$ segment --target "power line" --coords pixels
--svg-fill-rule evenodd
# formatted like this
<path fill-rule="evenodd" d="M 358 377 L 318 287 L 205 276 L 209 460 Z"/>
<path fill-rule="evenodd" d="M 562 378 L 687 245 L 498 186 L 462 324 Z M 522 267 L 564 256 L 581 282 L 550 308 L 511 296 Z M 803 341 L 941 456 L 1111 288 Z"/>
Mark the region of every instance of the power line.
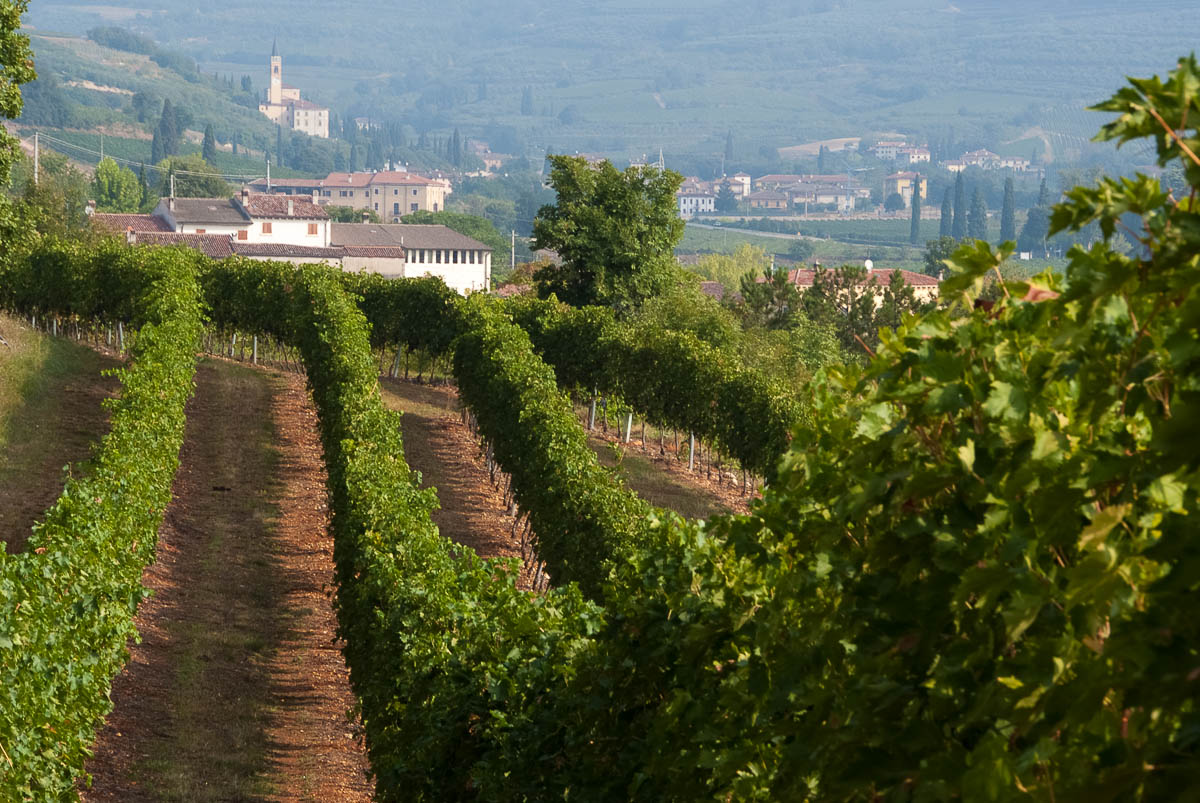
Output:
<path fill-rule="evenodd" d="M 132 167 L 148 167 L 155 170 L 160 170 L 156 165 L 121 158 L 72 143 L 44 134 L 40 134 L 40 140 L 84 154 L 110 159 L 117 163 Z M 185 175 L 205 177 L 216 175 L 224 179 L 238 180 L 257 179 L 263 177 L 259 174 L 241 174 L 209 173 L 179 169 L 171 170 L 177 175 Z"/>

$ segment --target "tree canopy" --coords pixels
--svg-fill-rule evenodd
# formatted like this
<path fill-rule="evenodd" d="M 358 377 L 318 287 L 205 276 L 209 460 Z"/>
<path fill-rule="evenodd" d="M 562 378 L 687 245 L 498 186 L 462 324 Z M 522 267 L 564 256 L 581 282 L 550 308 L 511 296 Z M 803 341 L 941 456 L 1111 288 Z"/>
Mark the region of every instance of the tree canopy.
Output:
<path fill-rule="evenodd" d="M 171 175 L 175 176 L 174 193 L 176 197 L 224 198 L 232 195 L 232 189 L 215 168 L 210 165 L 197 153 L 184 156 L 172 156 L 161 161 L 154 167 L 160 176 L 158 194 L 165 197 L 171 193 Z"/>
<path fill-rule="evenodd" d="M 143 188 L 136 174 L 128 168 L 118 166 L 116 162 L 110 158 L 105 158 L 98 164 L 93 178 L 92 187 L 98 210 L 104 212 L 114 212 L 131 213 L 139 211 L 143 198 Z"/>
<path fill-rule="evenodd" d="M 554 294 L 574 307 L 594 304 L 607 305 L 621 312 L 636 308 L 642 301 L 663 291 L 674 279 L 676 268 L 673 251 L 684 232 L 684 222 L 678 218 L 675 195 L 683 179 L 679 174 L 650 167 L 631 167 L 621 172 L 606 160 L 593 167 L 583 157 L 549 156 L 551 167 L 549 182 L 557 193 L 557 204 L 542 207 L 533 223 L 534 248 L 554 250 L 561 257 L 562 265 L 540 271 L 536 278 L 542 297 Z"/>

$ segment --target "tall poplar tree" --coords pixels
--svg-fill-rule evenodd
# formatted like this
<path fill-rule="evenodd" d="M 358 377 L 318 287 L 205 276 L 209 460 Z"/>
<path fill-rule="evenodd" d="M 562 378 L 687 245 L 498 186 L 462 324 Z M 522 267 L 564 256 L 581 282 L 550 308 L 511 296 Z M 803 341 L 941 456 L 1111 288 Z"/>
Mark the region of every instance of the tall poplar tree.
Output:
<path fill-rule="evenodd" d="M 967 234 L 968 238 L 980 240 L 987 240 L 987 206 L 981 189 L 975 187 L 967 222 Z"/>
<path fill-rule="evenodd" d="M 967 210 L 963 175 L 960 171 L 957 176 L 954 188 L 954 197 L 953 220 L 951 234 L 956 240 L 963 240 L 967 235 Z"/>
<path fill-rule="evenodd" d="M 920 190 L 921 178 L 918 174 L 913 183 L 913 190 L 911 204 L 910 243 L 916 246 L 920 241 L 921 203 L 922 203 Z"/>
<path fill-rule="evenodd" d="M 202 156 L 207 163 L 214 164 L 217 154 L 217 147 L 214 132 L 210 122 L 205 128 L 202 146 Z"/>
<path fill-rule="evenodd" d="M 953 188 L 948 186 L 944 193 L 941 208 L 939 231 L 939 237 L 943 238 L 952 236 L 953 201 Z"/>
<path fill-rule="evenodd" d="M 1014 182 L 1010 176 L 1005 183 L 1003 203 L 1000 222 L 1000 243 L 1016 240 L 1015 222 Z"/>

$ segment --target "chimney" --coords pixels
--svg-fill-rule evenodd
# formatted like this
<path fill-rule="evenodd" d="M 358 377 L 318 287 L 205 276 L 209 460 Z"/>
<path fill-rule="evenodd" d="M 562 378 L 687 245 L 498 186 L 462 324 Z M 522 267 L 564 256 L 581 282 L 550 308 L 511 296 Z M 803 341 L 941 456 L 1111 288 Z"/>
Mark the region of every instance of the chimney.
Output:
<path fill-rule="evenodd" d="M 290 217 L 294 216 L 294 200 L 291 198 L 287 198 L 287 216 Z"/>
<path fill-rule="evenodd" d="M 86 213 L 89 216 L 96 214 L 96 208 L 97 204 L 96 200 L 87 200 Z"/>
<path fill-rule="evenodd" d="M 250 191 L 248 187 L 243 186 L 241 193 L 241 202 L 243 207 L 249 206 L 248 205 L 250 197 Z"/>
<path fill-rule="evenodd" d="M 126 234 L 126 240 L 128 245 L 134 245 L 136 241 L 136 236 L 133 228 L 131 227 L 127 227 Z"/>
<path fill-rule="evenodd" d="M 168 211 L 172 213 L 175 211 L 175 199 L 173 195 L 167 199 L 168 201 Z"/>
<path fill-rule="evenodd" d="M 369 221 L 369 211 L 363 211 L 361 217 L 361 222 L 366 225 Z"/>

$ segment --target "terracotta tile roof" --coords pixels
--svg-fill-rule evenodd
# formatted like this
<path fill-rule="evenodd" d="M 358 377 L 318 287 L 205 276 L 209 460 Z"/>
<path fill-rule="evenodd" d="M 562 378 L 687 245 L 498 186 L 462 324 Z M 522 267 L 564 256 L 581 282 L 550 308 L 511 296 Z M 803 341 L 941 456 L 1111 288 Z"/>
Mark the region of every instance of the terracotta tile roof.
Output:
<path fill-rule="evenodd" d="M 214 259 L 222 259 L 232 256 L 231 237 L 227 235 L 190 234 L 158 232 L 137 232 L 135 242 L 140 245 L 171 246 L 183 246 L 197 250 Z"/>
<path fill-rule="evenodd" d="M 282 243 L 253 243 L 237 241 L 232 241 L 233 252 L 241 256 L 254 257 L 311 258 L 339 260 L 345 255 L 345 249 L 338 247 L 325 247 L 294 245 Z"/>
<path fill-rule="evenodd" d="M 281 195 L 251 194 L 248 199 L 241 202 L 248 213 L 255 218 L 280 219 L 328 220 L 328 215 L 324 209 L 306 198 Z"/>
<path fill-rule="evenodd" d="M 347 245 L 345 246 L 337 246 L 344 249 L 345 255 L 349 257 L 381 258 L 402 259 L 405 257 L 405 249 L 399 246 L 377 246 Z"/>
<path fill-rule="evenodd" d="M 700 286 L 701 292 L 719 301 L 723 299 L 725 295 L 725 287 L 720 282 L 714 281 L 701 281 Z"/>
<path fill-rule="evenodd" d="M 748 195 L 747 198 L 752 201 L 758 200 L 761 201 L 785 201 L 789 200 L 787 194 L 770 191 L 758 191 Z"/>
<path fill-rule="evenodd" d="M 919 173 L 908 171 L 903 171 L 891 175 L 887 177 L 887 180 L 914 180 L 920 177 Z"/>
<path fill-rule="evenodd" d="M 96 213 L 92 215 L 92 220 L 98 225 L 113 232 L 124 233 L 131 229 L 136 232 L 168 232 L 172 231 L 169 225 L 162 219 L 153 215 L 109 213 Z"/>
<path fill-rule="evenodd" d="M 424 186 L 439 183 L 439 180 L 432 179 L 417 174 L 405 172 L 392 171 L 372 174 L 369 184 L 392 185 L 415 185 Z"/>
<path fill-rule="evenodd" d="M 431 249 L 492 250 L 489 246 L 441 225 L 431 224 L 387 224 L 331 223 L 331 244 L 347 246 L 402 246 L 408 251 L 415 249 Z"/>
<path fill-rule="evenodd" d="M 296 188 L 313 189 L 320 188 L 323 184 L 323 180 L 319 179 L 293 179 L 285 178 L 281 179 L 273 178 L 270 184 L 272 188 L 280 188 L 285 187 Z M 260 188 L 265 190 L 267 183 L 266 178 L 262 177 L 249 182 L 246 186 L 256 189 Z"/>
<path fill-rule="evenodd" d="M 898 269 L 875 268 L 861 283 L 868 283 L 873 279 L 882 286 L 887 285 L 893 272 L 899 270 L 906 283 L 914 287 L 937 287 L 940 283 L 937 278 L 903 269 Z M 799 287 L 812 287 L 816 270 L 808 268 L 788 270 L 788 282 Z M 755 280 L 759 283 L 765 282 L 765 278 L 760 276 Z"/>
<path fill-rule="evenodd" d="M 324 180 L 322 186 L 363 187 L 367 186 L 370 182 L 374 174 L 361 172 L 350 173 L 342 172 L 332 172 Z"/>

